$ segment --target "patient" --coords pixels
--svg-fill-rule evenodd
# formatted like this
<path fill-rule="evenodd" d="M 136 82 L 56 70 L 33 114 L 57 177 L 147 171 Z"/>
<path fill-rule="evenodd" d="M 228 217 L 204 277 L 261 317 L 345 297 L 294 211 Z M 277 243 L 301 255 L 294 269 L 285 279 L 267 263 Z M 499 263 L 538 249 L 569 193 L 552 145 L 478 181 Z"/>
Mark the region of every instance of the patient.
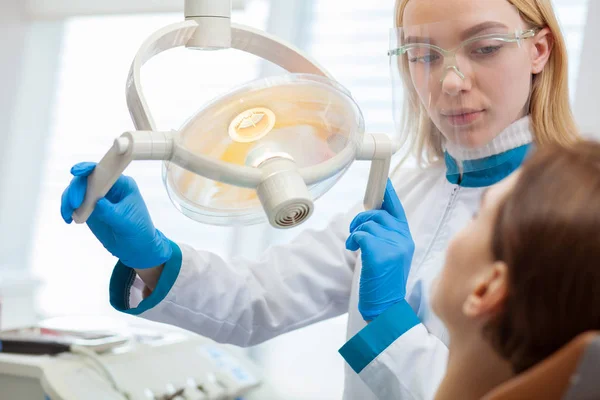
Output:
<path fill-rule="evenodd" d="M 475 399 L 483 396 L 495 387 L 546 358 L 584 331 L 600 329 L 600 143 L 582 142 L 570 150 L 545 148 L 534 154 L 519 171 L 487 191 L 481 199 L 481 208 L 470 224 L 458 234 L 448 248 L 445 266 L 434 288 L 432 306 L 448 328 L 450 336 L 449 355 L 447 372 L 435 399 Z"/>

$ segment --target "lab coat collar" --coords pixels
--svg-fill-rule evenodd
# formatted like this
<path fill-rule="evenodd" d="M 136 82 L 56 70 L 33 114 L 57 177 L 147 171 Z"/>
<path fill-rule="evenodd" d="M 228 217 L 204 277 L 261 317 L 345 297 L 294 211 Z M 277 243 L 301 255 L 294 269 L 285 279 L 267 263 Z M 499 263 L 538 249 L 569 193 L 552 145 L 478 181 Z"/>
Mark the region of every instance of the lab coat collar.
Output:
<path fill-rule="evenodd" d="M 447 180 L 451 183 L 466 187 L 483 187 L 492 185 L 502 180 L 516 170 L 522 163 L 532 148 L 532 135 L 529 115 L 513 123 L 495 138 L 490 145 L 472 152 L 471 157 L 479 153 L 483 157 L 475 158 L 466 158 L 460 170 L 456 159 L 451 156 L 448 150 L 444 153 Z M 467 171 L 460 175 L 459 170 Z"/>

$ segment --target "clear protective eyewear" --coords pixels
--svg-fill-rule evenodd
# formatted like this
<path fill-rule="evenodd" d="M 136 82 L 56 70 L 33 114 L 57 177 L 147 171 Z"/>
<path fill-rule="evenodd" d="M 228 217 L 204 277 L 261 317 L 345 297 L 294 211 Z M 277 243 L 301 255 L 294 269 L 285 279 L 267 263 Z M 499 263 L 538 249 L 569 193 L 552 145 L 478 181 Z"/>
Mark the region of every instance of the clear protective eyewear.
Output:
<path fill-rule="evenodd" d="M 476 63 L 484 61 L 492 57 L 501 49 L 504 44 L 520 44 L 522 40 L 528 39 L 534 37 L 538 31 L 536 28 L 523 31 L 518 30 L 510 34 L 489 34 L 475 37 L 465 40 L 457 47 L 451 50 L 447 50 L 431 43 L 407 43 L 399 48 L 393 49 L 388 51 L 388 56 L 406 56 L 409 64 L 415 69 L 425 70 L 431 73 L 442 70 L 444 73 L 440 79 L 440 83 L 444 80 L 446 73 L 451 70 L 455 72 L 461 79 L 465 79 L 465 75 L 460 70 L 457 56 L 459 53 L 463 60 L 467 60 L 471 63 Z"/>

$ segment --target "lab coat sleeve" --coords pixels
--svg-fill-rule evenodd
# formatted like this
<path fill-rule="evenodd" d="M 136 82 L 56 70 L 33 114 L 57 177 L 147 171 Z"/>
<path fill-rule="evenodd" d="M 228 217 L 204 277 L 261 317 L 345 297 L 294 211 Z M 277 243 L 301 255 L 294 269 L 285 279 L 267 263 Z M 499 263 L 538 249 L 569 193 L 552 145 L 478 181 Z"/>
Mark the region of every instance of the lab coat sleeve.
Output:
<path fill-rule="evenodd" d="M 428 332 L 425 326 L 421 323 L 409 304 L 403 301 L 390 308 L 356 334 L 340 349 L 340 353 L 352 368 L 379 399 L 433 399 L 445 373 L 448 355 L 448 349 L 442 341 Z"/>
<path fill-rule="evenodd" d="M 345 249 L 350 220 L 359 211 L 358 207 L 350 212 L 339 216 L 323 231 L 306 231 L 290 244 L 272 247 L 257 261 L 249 261 L 238 258 L 229 262 L 210 252 L 196 250 L 188 246 L 172 243 L 173 257 L 166 264 L 156 287 L 150 296 L 140 301 L 139 289 L 134 284 L 138 278 L 133 270 L 119 263 L 115 266 L 110 285 L 110 298 L 112 306 L 120 311 L 163 323 L 175 325 L 221 342 L 244 346 L 254 345 L 289 331 L 347 312 L 355 263 L 357 255 Z"/>

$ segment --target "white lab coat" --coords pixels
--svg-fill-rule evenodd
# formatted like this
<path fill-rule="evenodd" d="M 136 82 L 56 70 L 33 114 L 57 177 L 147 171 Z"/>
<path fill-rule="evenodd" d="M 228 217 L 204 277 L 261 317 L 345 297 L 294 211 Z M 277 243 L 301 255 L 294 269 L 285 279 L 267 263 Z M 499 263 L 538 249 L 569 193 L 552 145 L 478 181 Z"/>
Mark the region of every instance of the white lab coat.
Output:
<path fill-rule="evenodd" d="M 260 259 L 253 261 L 239 259 L 228 262 L 213 254 L 180 244 L 181 253 L 174 256 L 173 267 L 167 264 L 159 285 L 152 295 L 140 303 L 140 291 L 134 275 L 125 267 L 117 265 L 111 281 L 111 301 L 116 308 L 152 320 L 175 325 L 222 342 L 243 346 L 254 345 L 295 329 L 349 312 L 347 335 L 348 340 L 368 328 L 358 311 L 358 285 L 361 267 L 359 253 L 347 251 L 345 247 L 350 222 L 362 209 L 358 206 L 336 217 L 324 231 L 305 231 L 291 244 L 271 247 Z M 440 321 L 431 311 L 429 305 L 431 283 L 441 269 L 448 241 L 456 231 L 464 226 L 478 207 L 482 188 L 457 186 L 447 180 L 445 165 L 421 169 L 399 170 L 391 179 L 404 206 L 416 248 L 408 280 L 406 300 L 420 321 L 398 337 L 379 353 L 357 374 L 350 366 L 346 366 L 344 400 L 395 399 L 419 399 L 432 398 L 446 369 L 448 334 Z M 523 136 L 513 147 L 530 142 L 529 122 L 521 120 L 511 128 L 524 131 Z M 499 172 L 507 176 L 518 164 L 508 167 Z"/>

